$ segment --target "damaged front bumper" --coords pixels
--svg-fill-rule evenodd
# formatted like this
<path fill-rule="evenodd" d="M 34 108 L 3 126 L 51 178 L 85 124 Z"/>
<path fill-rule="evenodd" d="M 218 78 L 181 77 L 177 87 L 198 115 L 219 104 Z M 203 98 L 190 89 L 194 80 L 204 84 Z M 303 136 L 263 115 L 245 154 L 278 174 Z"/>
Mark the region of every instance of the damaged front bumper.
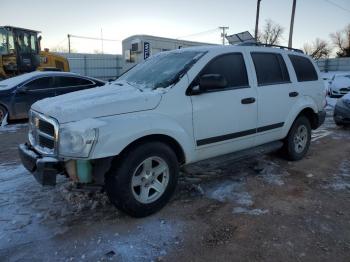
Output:
<path fill-rule="evenodd" d="M 56 175 L 64 173 L 64 163 L 54 158 L 50 157 L 44 157 L 38 154 L 30 145 L 26 144 L 19 144 L 19 155 L 23 165 L 28 171 L 32 173 L 35 178 L 40 184 L 44 185 L 48 185 L 52 186 L 56 184 Z"/>

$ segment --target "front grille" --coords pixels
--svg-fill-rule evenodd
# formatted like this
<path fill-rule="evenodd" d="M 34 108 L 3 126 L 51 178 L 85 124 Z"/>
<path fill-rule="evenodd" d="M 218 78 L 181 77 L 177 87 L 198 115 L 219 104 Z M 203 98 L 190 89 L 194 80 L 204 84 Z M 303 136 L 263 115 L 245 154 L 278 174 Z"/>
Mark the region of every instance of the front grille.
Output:
<path fill-rule="evenodd" d="M 54 140 L 51 139 L 43 136 L 41 135 L 39 135 L 39 145 L 42 147 L 50 149 L 54 149 L 55 143 L 54 144 Z"/>
<path fill-rule="evenodd" d="M 55 133 L 54 126 L 51 124 L 41 119 L 39 119 L 39 121 L 38 126 L 40 131 L 51 136 L 52 137 L 54 137 Z"/>
<path fill-rule="evenodd" d="M 30 142 L 35 149 L 39 152 L 45 155 L 54 155 L 57 153 L 56 148 L 57 138 L 58 126 L 57 122 L 53 119 L 33 111 L 30 111 L 30 127 L 29 138 Z"/>

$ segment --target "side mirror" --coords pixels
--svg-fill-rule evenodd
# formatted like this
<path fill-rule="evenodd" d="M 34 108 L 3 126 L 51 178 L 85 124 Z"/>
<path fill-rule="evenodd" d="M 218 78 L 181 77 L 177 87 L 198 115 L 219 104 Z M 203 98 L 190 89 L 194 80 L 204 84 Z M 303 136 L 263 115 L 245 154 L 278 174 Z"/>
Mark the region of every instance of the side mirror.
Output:
<path fill-rule="evenodd" d="M 192 94 L 194 95 L 199 94 L 205 92 L 209 90 L 222 89 L 226 87 L 227 87 L 227 80 L 222 75 L 218 74 L 205 74 L 207 75 L 202 75 L 199 80 L 199 85 L 197 88 L 193 88 L 192 90 Z"/>
<path fill-rule="evenodd" d="M 28 90 L 27 89 L 26 87 L 19 87 L 21 88 L 17 89 L 17 93 L 20 94 L 26 94 Z"/>

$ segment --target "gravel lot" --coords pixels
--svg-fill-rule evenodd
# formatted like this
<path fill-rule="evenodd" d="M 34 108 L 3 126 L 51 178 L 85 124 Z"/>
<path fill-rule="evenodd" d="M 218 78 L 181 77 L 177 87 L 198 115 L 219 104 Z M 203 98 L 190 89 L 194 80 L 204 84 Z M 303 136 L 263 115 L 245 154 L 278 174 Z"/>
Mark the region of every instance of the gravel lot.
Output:
<path fill-rule="evenodd" d="M 21 166 L 17 153 L 17 145 L 26 140 L 27 125 L 17 124 L 0 129 L 0 261 L 331 261 L 350 261 L 350 129 L 336 127 L 329 115 L 324 126 L 314 133 L 310 152 L 304 160 L 297 162 L 288 162 L 275 155 L 258 156 L 243 161 L 233 162 L 223 158 L 202 163 L 184 169 L 175 198 L 160 212 L 145 219 L 133 219 L 117 211 L 108 201 L 104 193 L 96 191 L 82 192 L 62 178 L 56 187 L 41 187 Z"/>

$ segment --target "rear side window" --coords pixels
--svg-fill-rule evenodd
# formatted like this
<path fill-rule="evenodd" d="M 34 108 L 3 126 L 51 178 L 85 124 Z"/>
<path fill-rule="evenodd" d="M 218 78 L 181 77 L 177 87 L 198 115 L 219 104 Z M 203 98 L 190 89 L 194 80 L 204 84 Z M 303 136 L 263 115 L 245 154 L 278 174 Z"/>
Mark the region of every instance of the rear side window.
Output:
<path fill-rule="evenodd" d="M 228 88 L 236 88 L 247 87 L 249 86 L 248 81 L 247 72 L 244 60 L 243 55 L 238 53 L 233 53 L 235 54 L 230 54 L 222 55 L 216 58 L 210 62 L 208 64 L 201 73 L 201 75 L 212 74 L 219 74 L 226 78 L 228 84 L 227 85 Z"/>
<path fill-rule="evenodd" d="M 314 81 L 318 80 L 318 77 L 315 69 L 313 65 L 309 59 L 301 56 L 293 55 L 289 55 L 289 57 L 291 61 L 295 71 L 298 81 L 299 82 L 310 81 Z"/>
<path fill-rule="evenodd" d="M 272 53 L 265 53 L 255 52 L 251 54 L 254 64 L 257 77 L 258 84 L 259 86 L 286 83 L 290 82 L 290 78 L 287 70 L 285 62 L 283 58 L 280 54 Z"/>
<path fill-rule="evenodd" d="M 51 77 L 43 77 L 34 80 L 26 84 L 25 87 L 29 90 L 34 90 L 49 89 L 53 87 L 53 78 Z"/>
<path fill-rule="evenodd" d="M 66 87 L 81 86 L 92 85 L 95 84 L 91 81 L 86 79 L 74 77 L 56 77 L 55 80 L 55 87 Z"/>

